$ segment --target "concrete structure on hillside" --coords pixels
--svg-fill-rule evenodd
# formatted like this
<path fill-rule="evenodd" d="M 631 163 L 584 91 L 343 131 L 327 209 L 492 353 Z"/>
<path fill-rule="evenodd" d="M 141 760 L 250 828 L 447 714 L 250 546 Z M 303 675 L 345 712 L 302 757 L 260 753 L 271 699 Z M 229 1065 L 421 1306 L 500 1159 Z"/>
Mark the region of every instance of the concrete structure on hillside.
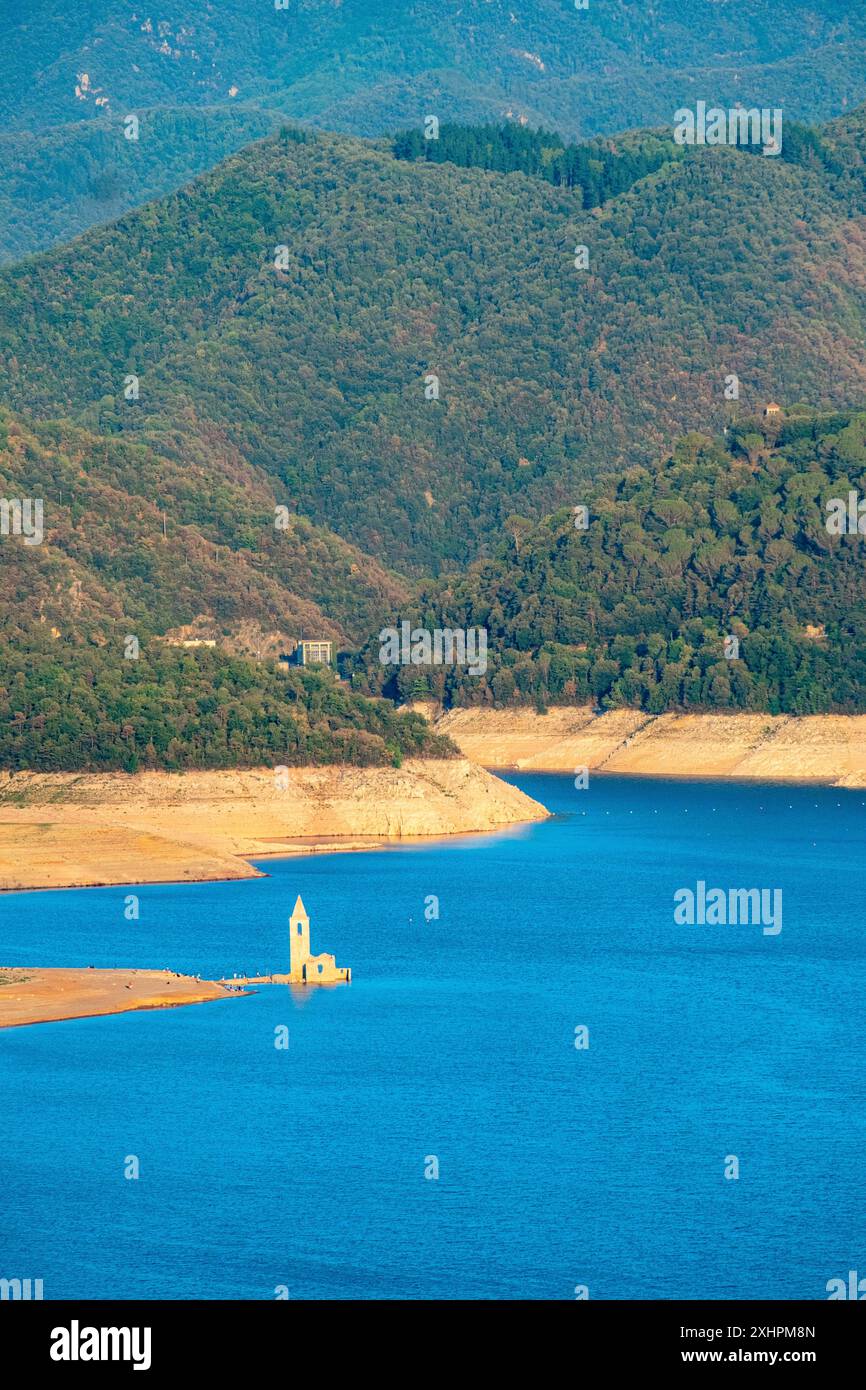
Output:
<path fill-rule="evenodd" d="M 290 974 L 287 981 L 297 984 L 330 984 L 351 981 L 351 968 L 337 968 L 334 955 L 328 954 L 312 955 L 310 949 L 310 922 L 299 894 L 290 921 Z"/>
<path fill-rule="evenodd" d="M 333 660 L 333 642 L 326 639 L 299 639 L 294 655 L 295 663 L 304 666 L 311 664 L 318 663 L 331 665 Z"/>

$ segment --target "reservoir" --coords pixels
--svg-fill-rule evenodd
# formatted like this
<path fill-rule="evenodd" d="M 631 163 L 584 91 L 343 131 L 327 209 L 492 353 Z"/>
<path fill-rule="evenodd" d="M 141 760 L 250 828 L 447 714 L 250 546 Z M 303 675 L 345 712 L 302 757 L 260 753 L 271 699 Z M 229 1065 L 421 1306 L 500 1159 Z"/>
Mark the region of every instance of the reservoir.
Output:
<path fill-rule="evenodd" d="M 43 1279 L 45 1298 L 554 1299 L 705 1298 L 826 1299 L 828 1282 L 866 1265 L 866 1044 L 866 949 L 860 880 L 866 818 L 862 791 L 593 777 L 585 791 L 558 774 L 508 778 L 557 814 L 551 820 L 496 834 L 354 853 L 259 861 L 267 879 L 13 894 L 0 897 L 0 964 L 163 967 L 211 978 L 287 971 L 289 916 L 299 893 L 311 920 L 314 945 L 352 967 L 352 984 L 312 989 L 266 986 L 253 995 L 192 1006 L 0 1031 L 0 1277 Z M 674 894 L 702 883 L 727 890 L 779 890 L 785 905 L 777 935 L 754 923 L 676 922 Z M 128 895 L 138 895 L 138 920 L 126 917 Z"/>

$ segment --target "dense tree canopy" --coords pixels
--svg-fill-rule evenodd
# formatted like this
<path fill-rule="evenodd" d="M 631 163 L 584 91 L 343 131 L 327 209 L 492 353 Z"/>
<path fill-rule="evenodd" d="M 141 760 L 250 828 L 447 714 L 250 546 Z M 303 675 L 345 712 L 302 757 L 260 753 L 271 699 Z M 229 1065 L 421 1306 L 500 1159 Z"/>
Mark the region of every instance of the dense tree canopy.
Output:
<path fill-rule="evenodd" d="M 433 139 L 416 127 L 396 135 L 393 148 L 397 158 L 438 163 L 450 162 L 465 168 L 479 168 L 499 173 L 519 172 L 539 177 L 556 186 L 579 191 L 583 207 L 593 208 L 631 188 L 636 182 L 663 166 L 685 156 L 685 148 L 674 143 L 671 137 L 642 132 L 627 139 L 568 144 L 559 136 L 546 130 L 533 130 L 510 122 L 501 125 L 467 126 L 446 122 Z"/>
<path fill-rule="evenodd" d="M 370 701 L 351 692 L 324 668 L 278 670 L 274 664 L 244 661 L 216 649 L 178 650 L 155 641 L 142 647 L 137 659 L 129 659 L 123 628 L 108 636 L 55 638 L 43 627 L 22 628 L 7 620 L 0 627 L 0 768 L 48 771 L 219 768 L 344 763 L 362 766 L 398 764 L 403 756 L 446 757 L 455 752 L 449 742 L 433 734 L 420 716 L 401 714 L 385 701 Z"/>
<path fill-rule="evenodd" d="M 781 161 L 730 149 L 678 150 L 666 138 L 638 133 L 584 147 L 517 127 L 442 127 L 437 157 L 406 135 L 392 148 L 287 126 L 181 192 L 1 274 L 0 494 L 45 502 L 44 543 L 3 535 L 0 734 L 5 767 L 247 766 L 259 761 L 386 761 L 414 751 L 449 752 L 375 696 L 439 695 L 447 702 L 595 702 L 604 707 L 812 710 L 864 708 L 862 540 L 825 531 L 822 504 L 864 484 L 866 418 L 849 408 L 866 398 L 866 285 L 857 231 L 866 203 L 863 112 L 815 130 L 794 128 Z M 425 626 L 487 628 L 488 671 L 382 671 L 373 635 L 413 611 Z M 300 635 L 333 638 L 356 688 L 320 672 L 283 676 L 267 658 Z M 159 640 L 179 629 L 210 636 L 218 648 L 190 653 Z M 758 409 L 768 398 L 811 403 L 766 422 Z M 119 646 L 132 633 L 142 649 L 128 662 Z M 661 465 L 655 460 L 682 429 L 689 432 Z M 575 530 L 575 506 L 588 508 L 588 530 Z"/>
<path fill-rule="evenodd" d="M 251 467 L 268 476 L 277 500 L 399 573 L 441 572 L 493 546 L 510 514 L 537 517 L 568 501 L 589 476 L 651 459 L 685 428 L 719 428 L 737 413 L 725 398 L 726 377 L 737 373 L 745 413 L 769 398 L 846 406 L 865 393 L 866 278 L 861 272 L 851 211 L 866 204 L 866 193 L 822 170 L 723 149 L 692 150 L 588 210 L 577 191 L 528 175 L 403 160 L 365 142 L 289 131 L 251 147 L 185 190 L 78 240 L 69 251 L 48 253 L 0 273 L 0 318 L 5 326 L 0 388 L 10 405 L 44 419 L 69 414 L 95 432 L 140 442 L 189 469 Z M 123 396 L 130 373 L 141 381 L 137 401 Z M 634 144 L 631 136 L 610 153 L 613 168 Z M 575 265 L 578 246 L 587 247 L 587 269 Z"/>
<path fill-rule="evenodd" d="M 571 703 L 637 707 L 654 714 L 673 709 L 756 710 L 802 714 L 828 711 L 863 712 L 866 700 L 866 534 L 830 534 L 828 501 L 866 496 L 866 413 L 818 418 L 805 413 L 778 427 L 746 421 L 731 432 L 729 448 L 698 434 L 686 436 L 660 465 L 636 467 L 584 494 L 588 525 L 566 508 L 534 527 L 516 517 L 496 556 L 426 590 L 417 609 L 397 615 L 427 627 L 484 627 L 489 631 L 487 674 L 473 677 L 463 668 L 384 668 L 374 641 L 355 665 L 356 684 L 409 695 L 420 675 L 432 695 L 457 704 Z"/>

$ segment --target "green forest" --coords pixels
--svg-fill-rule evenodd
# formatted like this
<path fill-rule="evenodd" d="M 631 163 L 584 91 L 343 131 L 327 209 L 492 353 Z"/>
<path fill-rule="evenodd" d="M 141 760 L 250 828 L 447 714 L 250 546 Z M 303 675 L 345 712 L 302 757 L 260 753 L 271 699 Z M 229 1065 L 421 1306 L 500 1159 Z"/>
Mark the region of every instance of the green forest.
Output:
<path fill-rule="evenodd" d="M 426 589 L 416 608 L 391 615 L 425 627 L 485 627 L 488 632 L 488 669 L 484 676 L 470 676 L 464 668 L 387 668 L 380 665 L 375 640 L 354 664 L 355 685 L 404 697 L 429 695 L 449 704 L 592 704 L 602 709 L 632 706 L 656 715 L 668 710 L 753 710 L 795 714 L 862 711 L 866 683 L 866 535 L 827 532 L 827 501 L 866 495 L 866 413 L 819 417 L 804 412 L 763 430 L 750 420 L 731 430 L 726 445 L 699 434 L 688 435 L 655 467 L 636 466 L 581 495 L 589 523 L 567 508 L 535 525 L 515 516 L 495 556 Z"/>
<path fill-rule="evenodd" d="M 456 752 L 447 740 L 433 734 L 421 717 L 396 711 L 387 701 L 364 699 L 346 688 L 325 668 L 277 668 L 273 663 L 249 662 L 216 649 L 179 650 L 155 641 L 141 647 L 137 659 L 127 658 L 126 634 L 120 627 L 113 634 L 53 638 L 44 627 L 22 628 L 4 620 L 0 633 L 0 767 L 44 771 L 173 770 L 344 763 L 360 766 L 399 765 L 404 756 L 447 757 Z"/>
<path fill-rule="evenodd" d="M 826 533 L 824 501 L 866 486 L 865 265 L 857 229 L 866 209 L 864 109 L 820 127 L 792 127 L 780 161 L 729 148 L 682 151 L 659 133 L 637 132 L 584 144 L 522 126 L 443 124 L 434 152 L 410 132 L 376 143 L 289 125 L 238 152 L 194 183 L 76 241 L 0 270 L 0 495 L 43 500 L 45 542 L 0 537 L 0 733 L 2 766 L 52 768 L 211 767 L 337 761 L 386 764 L 417 752 L 444 757 L 452 751 L 392 703 L 428 693 L 447 704 L 591 703 L 600 708 L 764 710 L 797 713 L 864 709 L 862 539 Z M 375 636 L 404 617 L 428 627 L 486 627 L 488 671 L 382 669 Z M 331 638 L 347 680 L 275 663 L 302 636 Z M 780 421 L 761 418 L 769 399 L 784 404 Z M 218 644 L 203 650 L 173 645 L 193 636 Z M 122 655 L 129 634 L 141 643 L 136 661 Z M 587 506 L 590 526 L 576 530 L 574 507 Z"/>
<path fill-rule="evenodd" d="M 451 163 L 466 168 L 478 168 L 499 173 L 519 172 L 544 179 L 555 186 L 579 190 L 583 207 L 591 209 L 624 192 L 653 171 L 686 155 L 685 148 L 674 143 L 672 137 L 642 132 L 626 140 L 621 137 L 616 141 L 602 140 L 569 145 L 558 135 L 550 131 L 529 129 L 509 122 L 498 125 L 466 126 L 449 122 L 440 127 L 436 138 L 428 138 L 418 127 L 398 133 L 392 146 L 396 158 L 410 160 L 422 159 L 429 163 Z"/>
<path fill-rule="evenodd" d="M 398 132 L 392 144 L 395 158 L 432 163 L 451 163 L 464 168 L 478 168 L 497 173 L 524 173 L 560 187 L 579 190 L 583 207 L 594 208 L 628 190 L 636 183 L 663 166 L 693 154 L 696 148 L 677 144 L 670 132 L 636 131 L 621 136 L 570 144 L 554 131 L 521 126 L 509 121 L 494 125 L 463 125 L 453 122 L 442 125 L 433 138 L 417 127 Z M 784 162 L 845 181 L 862 173 L 858 163 L 851 161 L 849 143 L 834 138 L 835 125 L 825 130 L 785 119 L 779 158 Z M 763 145 L 754 145 L 739 132 L 735 148 L 763 158 Z"/>
<path fill-rule="evenodd" d="M 12 261 L 64 241 L 186 183 L 191 177 L 213 166 L 247 144 L 274 131 L 281 123 L 277 113 L 215 107 L 206 110 L 137 109 L 137 140 L 127 139 L 122 118 L 103 115 L 91 120 L 80 119 L 58 129 L 0 131 L 0 262 Z"/>
<path fill-rule="evenodd" d="M 405 160 L 370 142 L 288 130 L 247 148 L 189 187 L 77 240 L 72 253 L 50 251 L 0 272 L 0 318 L 6 327 L 0 390 L 8 406 L 32 419 L 71 417 L 94 434 L 137 442 L 195 472 L 254 470 L 293 511 L 401 575 L 442 574 L 492 548 L 511 514 L 540 517 L 566 502 L 587 479 L 653 458 L 685 429 L 716 430 L 771 398 L 829 408 L 860 400 L 864 385 L 861 344 L 866 333 L 866 277 L 852 240 L 851 217 L 866 205 L 864 186 L 817 169 L 724 149 L 690 151 L 587 210 L 578 191 L 528 175 Z M 853 119 L 824 133 L 837 150 L 862 148 L 862 131 Z M 741 382 L 739 405 L 725 401 L 725 379 L 733 371 Z M 139 378 L 138 399 L 123 395 L 128 376 Z M 588 249 L 588 269 L 574 265 L 579 245 Z"/>
<path fill-rule="evenodd" d="M 276 529 L 276 509 L 287 495 L 275 489 L 270 479 L 215 442 L 197 457 L 180 459 L 153 451 L 133 434 L 101 436 L 65 421 L 28 423 L 0 408 L 0 496 L 43 498 L 47 544 L 31 546 L 6 540 L 0 543 L 0 582 L 6 602 L 23 611 L 34 611 L 64 630 L 83 621 L 133 622 L 136 632 L 154 635 L 208 616 L 215 636 L 237 648 L 240 629 L 248 623 L 287 642 L 308 630 L 346 644 L 365 638 L 385 602 L 402 601 L 410 587 L 351 544 L 290 510 L 284 529 Z"/>

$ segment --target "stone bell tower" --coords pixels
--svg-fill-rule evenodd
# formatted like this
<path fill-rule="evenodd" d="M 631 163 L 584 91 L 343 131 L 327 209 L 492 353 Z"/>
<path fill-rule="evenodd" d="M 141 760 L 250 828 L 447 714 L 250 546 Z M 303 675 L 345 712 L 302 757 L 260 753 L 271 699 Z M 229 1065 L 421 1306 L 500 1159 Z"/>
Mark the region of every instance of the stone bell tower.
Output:
<path fill-rule="evenodd" d="M 303 967 L 310 958 L 310 922 L 299 894 L 290 920 L 290 971 L 292 975 L 299 979 L 303 978 L 304 972 Z"/>
<path fill-rule="evenodd" d="M 351 968 L 336 967 L 334 955 L 326 953 L 312 955 L 310 945 L 310 920 L 299 895 L 290 920 L 290 974 L 286 977 L 275 977 L 280 982 L 307 985 L 314 984 L 325 985 L 351 982 Z"/>

